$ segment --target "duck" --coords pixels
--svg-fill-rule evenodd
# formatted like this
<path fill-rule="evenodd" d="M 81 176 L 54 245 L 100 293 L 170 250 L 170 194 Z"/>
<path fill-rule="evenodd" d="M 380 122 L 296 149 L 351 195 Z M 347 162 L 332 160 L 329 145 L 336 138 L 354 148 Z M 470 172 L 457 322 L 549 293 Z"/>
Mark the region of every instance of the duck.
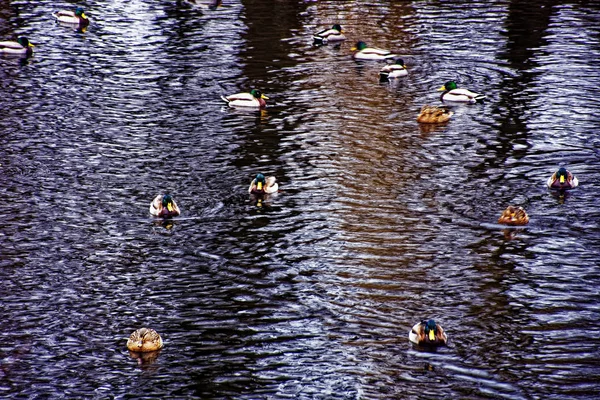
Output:
<path fill-rule="evenodd" d="M 511 205 L 506 208 L 498 219 L 498 223 L 503 224 L 516 226 L 517 225 L 526 225 L 529 221 L 529 217 L 526 212 L 522 207 L 518 206 L 513 206 Z"/>
<path fill-rule="evenodd" d="M 85 14 L 83 8 L 79 7 L 75 11 L 71 11 L 61 10 L 56 12 L 52 14 L 58 23 L 59 22 L 69 24 L 78 25 L 81 27 L 87 27 L 89 24 L 89 20 Z"/>
<path fill-rule="evenodd" d="M 366 43 L 362 41 L 360 41 L 350 50 L 354 52 L 353 57 L 356 60 L 383 60 L 392 59 L 397 57 L 396 55 L 391 53 L 391 51 L 383 49 L 371 47 L 368 47 Z"/>
<path fill-rule="evenodd" d="M 17 38 L 17 41 L 0 41 L 0 53 L 8 55 L 22 55 L 31 56 L 33 53 L 33 49 L 34 45 L 29 42 L 28 38 L 22 36 Z"/>
<path fill-rule="evenodd" d="M 255 178 L 251 182 L 248 191 L 251 194 L 257 194 L 259 195 L 276 193 L 278 190 L 278 183 L 276 183 L 276 178 L 273 176 L 265 177 L 262 173 L 258 173 Z"/>
<path fill-rule="evenodd" d="M 409 75 L 403 60 L 402 58 L 397 58 L 393 64 L 386 65 L 381 69 L 379 74 L 380 80 L 384 82 L 390 79 L 393 79 Z"/>
<path fill-rule="evenodd" d="M 313 39 L 315 44 L 326 44 L 332 42 L 338 42 L 346 40 L 346 36 L 343 33 L 342 27 L 338 24 L 334 24 L 331 29 L 325 29 L 313 35 Z"/>
<path fill-rule="evenodd" d="M 428 105 L 424 105 L 421 109 L 419 114 L 417 117 L 417 122 L 422 123 L 434 124 L 439 123 L 444 123 L 448 121 L 454 113 L 446 108 Z"/>
<path fill-rule="evenodd" d="M 129 351 L 136 352 L 152 352 L 160 350 L 163 346 L 163 341 L 160 335 L 154 329 L 146 328 L 140 328 L 133 332 L 130 336 L 127 342 L 127 347 Z"/>
<path fill-rule="evenodd" d="M 547 184 L 548 188 L 553 189 L 565 190 L 572 189 L 578 186 L 579 183 L 577 178 L 569 171 L 565 168 L 561 167 L 547 180 Z"/>
<path fill-rule="evenodd" d="M 161 217 L 172 217 L 180 215 L 180 210 L 173 198 L 168 193 L 163 195 L 157 195 L 153 200 L 150 205 L 149 209 L 150 213 L 154 216 Z"/>
<path fill-rule="evenodd" d="M 486 98 L 486 95 L 475 93 L 467 89 L 458 88 L 458 87 L 455 81 L 447 81 L 443 86 L 438 89 L 438 91 L 443 91 L 440 97 L 442 102 L 447 101 L 452 102 L 471 103 L 475 103 L 482 100 Z"/>
<path fill-rule="evenodd" d="M 188 7 L 192 7 L 197 8 L 204 10 L 215 10 L 219 7 L 222 6 L 222 0 L 182 0 L 182 4 Z"/>
<path fill-rule="evenodd" d="M 269 98 L 263 94 L 257 89 L 253 89 L 249 92 L 239 93 L 224 97 L 225 96 L 220 97 L 231 107 L 237 107 L 260 108 L 265 108 L 266 104 L 265 100 Z"/>
<path fill-rule="evenodd" d="M 440 324 L 436 323 L 432 318 L 428 320 L 423 320 L 413 326 L 409 333 L 409 340 L 416 345 L 425 346 L 442 346 L 447 344 L 447 336 Z"/>

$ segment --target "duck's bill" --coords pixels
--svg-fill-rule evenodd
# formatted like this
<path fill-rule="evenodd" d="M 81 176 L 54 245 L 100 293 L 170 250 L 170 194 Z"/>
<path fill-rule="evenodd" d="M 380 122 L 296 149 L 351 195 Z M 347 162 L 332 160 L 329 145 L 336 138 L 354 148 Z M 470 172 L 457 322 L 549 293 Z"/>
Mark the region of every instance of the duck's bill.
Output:
<path fill-rule="evenodd" d="M 269 97 L 268 97 L 263 94 L 261 94 L 261 98 L 264 99 L 269 99 Z"/>
<path fill-rule="evenodd" d="M 443 86 L 442 86 L 437 90 L 440 91 L 445 91 L 446 89 L 444 84 Z"/>
<path fill-rule="evenodd" d="M 429 333 L 429 339 L 430 341 L 434 341 L 435 339 L 435 335 L 433 330 L 430 330 Z"/>
<path fill-rule="evenodd" d="M 260 191 L 261 191 L 263 187 L 262 182 L 258 182 L 257 185 L 257 190 Z"/>

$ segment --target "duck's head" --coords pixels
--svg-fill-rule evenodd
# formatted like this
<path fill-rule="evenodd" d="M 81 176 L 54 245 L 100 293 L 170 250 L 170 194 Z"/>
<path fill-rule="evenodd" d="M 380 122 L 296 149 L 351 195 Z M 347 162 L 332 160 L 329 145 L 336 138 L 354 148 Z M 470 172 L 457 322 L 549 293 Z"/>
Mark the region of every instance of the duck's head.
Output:
<path fill-rule="evenodd" d="M 17 42 L 21 45 L 26 48 L 30 47 L 34 47 L 34 45 L 33 44 L 29 42 L 28 38 L 21 36 L 22 37 L 18 37 Z"/>
<path fill-rule="evenodd" d="M 436 322 L 432 319 L 431 319 L 425 322 L 425 324 L 424 331 L 426 336 L 429 341 L 435 341 L 438 331 Z"/>
<path fill-rule="evenodd" d="M 398 57 L 395 61 L 395 64 L 399 65 L 403 67 L 405 67 L 405 65 L 403 59 L 399 58 Z"/>
<path fill-rule="evenodd" d="M 252 89 L 250 92 L 250 94 L 254 97 L 258 99 L 269 99 L 268 97 L 263 94 L 262 93 L 260 90 L 256 89 Z"/>
<path fill-rule="evenodd" d="M 88 19 L 87 18 L 84 12 L 84 9 L 80 7 L 78 7 L 75 12 L 75 15 L 84 19 Z"/>
<path fill-rule="evenodd" d="M 162 204 L 163 208 L 166 208 L 169 212 L 173 212 L 175 208 L 174 207 L 174 202 L 172 196 L 168 194 L 165 194 L 162 199 Z"/>
<path fill-rule="evenodd" d="M 367 48 L 367 44 L 365 42 L 361 41 L 360 41 L 356 43 L 355 47 L 352 48 L 351 51 L 361 51 Z"/>
<path fill-rule="evenodd" d="M 256 181 L 256 187 L 258 191 L 262 191 L 266 181 L 265 177 L 262 173 L 258 173 L 255 179 Z"/>
<path fill-rule="evenodd" d="M 560 167 L 556 173 L 556 179 L 560 182 L 558 183 L 563 184 L 567 182 L 568 178 L 568 172 L 565 167 Z"/>
<path fill-rule="evenodd" d="M 437 90 L 440 91 L 450 91 L 456 89 L 457 89 L 457 85 L 455 81 L 447 81 L 442 87 Z"/>
<path fill-rule="evenodd" d="M 332 27 L 333 30 L 336 30 L 341 33 L 342 32 L 342 28 L 341 25 L 337 24 L 334 24 Z"/>

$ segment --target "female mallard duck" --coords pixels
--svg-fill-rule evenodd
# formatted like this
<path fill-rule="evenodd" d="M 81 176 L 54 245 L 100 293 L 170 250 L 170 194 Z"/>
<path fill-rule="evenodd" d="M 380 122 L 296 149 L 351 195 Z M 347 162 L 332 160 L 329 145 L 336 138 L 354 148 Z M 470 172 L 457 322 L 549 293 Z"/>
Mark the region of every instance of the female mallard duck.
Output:
<path fill-rule="evenodd" d="M 173 198 L 168 194 L 156 196 L 150 205 L 149 211 L 153 216 L 162 217 L 172 217 L 180 215 L 180 210 Z"/>
<path fill-rule="evenodd" d="M 359 41 L 350 51 L 354 51 L 353 58 L 356 60 L 384 60 L 397 57 L 396 55 L 391 53 L 391 51 L 377 48 L 367 47 L 366 42 Z"/>
<path fill-rule="evenodd" d="M 132 333 L 129 338 L 127 342 L 127 347 L 129 351 L 136 352 L 151 352 L 159 350 L 163 347 L 163 342 L 161 337 L 155 330 L 148 328 L 140 328 Z"/>
<path fill-rule="evenodd" d="M 414 325 L 409 333 L 409 341 L 417 345 L 424 346 L 439 346 L 446 345 L 447 341 L 447 336 L 444 331 L 443 328 L 432 319 L 428 320 L 424 320 Z"/>
<path fill-rule="evenodd" d="M 513 206 L 511 205 L 506 208 L 498 219 L 498 223 L 502 224 L 511 225 L 526 225 L 529 221 L 529 217 L 526 212 L 522 207 L 518 206 Z"/>
<path fill-rule="evenodd" d="M 407 76 L 408 72 L 405 65 L 403 59 L 397 58 L 393 64 L 387 65 L 382 68 L 379 73 L 380 81 L 384 82 L 390 79 L 398 78 L 400 77 Z"/>
<path fill-rule="evenodd" d="M 424 105 L 421 109 L 420 113 L 417 117 L 417 122 L 422 123 L 436 124 L 437 123 L 444 123 L 448 121 L 454 113 L 446 108 L 434 106 Z"/>
<path fill-rule="evenodd" d="M 262 94 L 260 90 L 252 89 L 249 93 L 245 92 L 243 93 L 239 93 L 224 97 L 224 96 L 220 97 L 231 107 L 263 108 L 267 106 L 265 100 L 269 98 Z"/>
<path fill-rule="evenodd" d="M 340 25 L 338 24 L 334 24 L 331 29 L 325 29 L 313 35 L 313 39 L 315 44 L 326 44 L 332 42 L 337 42 L 344 41 L 346 38 Z"/>
<path fill-rule="evenodd" d="M 468 103 L 476 103 L 477 101 L 481 101 L 487 97 L 485 95 L 472 92 L 466 89 L 458 88 L 456 82 L 452 81 L 447 81 L 442 87 L 437 90 L 443 92 L 440 97 L 441 101 L 457 102 Z"/>
<path fill-rule="evenodd" d="M 61 10 L 56 12 L 52 14 L 58 23 L 59 22 L 69 24 L 78 25 L 81 27 L 87 27 L 89 24 L 89 20 L 85 14 L 83 8 L 79 7 L 75 11 L 71 11 Z"/>
<path fill-rule="evenodd" d="M 569 171 L 565 168 L 561 167 L 547 180 L 547 184 L 548 188 L 552 189 L 556 189 L 563 190 L 572 189 L 578 186 L 578 179 Z"/>
<path fill-rule="evenodd" d="M 259 195 L 276 193 L 278 190 L 278 185 L 274 176 L 265 177 L 262 173 L 259 173 L 252 181 L 249 187 L 248 192 L 251 194 L 255 194 Z"/>
<path fill-rule="evenodd" d="M 31 56 L 33 52 L 33 48 L 34 46 L 27 38 L 22 36 L 23 37 L 18 37 L 17 41 L 0 41 L 0 54 L 15 55 L 24 55 Z"/>

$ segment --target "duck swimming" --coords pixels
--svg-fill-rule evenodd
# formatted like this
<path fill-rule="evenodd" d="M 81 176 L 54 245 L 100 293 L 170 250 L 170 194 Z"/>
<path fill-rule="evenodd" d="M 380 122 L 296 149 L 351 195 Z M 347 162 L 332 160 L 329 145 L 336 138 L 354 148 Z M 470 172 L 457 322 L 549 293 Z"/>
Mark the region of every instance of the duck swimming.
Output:
<path fill-rule="evenodd" d="M 417 345 L 424 346 L 442 346 L 447 344 L 447 336 L 444 331 L 443 328 L 432 319 L 428 320 L 424 320 L 414 325 L 409 333 L 409 341 Z"/>
<path fill-rule="evenodd" d="M 33 53 L 33 49 L 34 45 L 29 42 L 28 38 L 22 36 L 18 37 L 17 41 L 0 41 L 0 54 L 13 55 L 22 55 L 31 56 Z"/>
<path fill-rule="evenodd" d="M 369 48 L 365 42 L 360 41 L 350 50 L 354 52 L 353 57 L 356 60 L 385 60 L 398 57 L 394 54 L 393 54 L 388 50 L 370 47 Z"/>
<path fill-rule="evenodd" d="M 393 64 L 387 65 L 382 68 L 381 69 L 379 74 L 380 80 L 384 82 L 390 79 L 393 79 L 409 75 L 403 60 L 401 58 L 397 58 Z"/>
<path fill-rule="evenodd" d="M 129 338 L 127 342 L 127 347 L 129 351 L 136 352 L 151 352 L 159 350 L 163 347 L 163 341 L 161 337 L 155 330 L 148 328 L 140 328 L 132 333 Z"/>
<path fill-rule="evenodd" d="M 498 219 L 498 223 L 503 224 L 516 226 L 519 225 L 526 225 L 529 221 L 529 217 L 526 212 L 522 207 L 518 206 L 513 206 L 511 205 L 506 208 Z"/>
<path fill-rule="evenodd" d="M 482 100 L 486 98 L 486 96 L 482 94 L 474 93 L 467 89 L 458 88 L 456 82 L 452 81 L 447 81 L 442 87 L 437 90 L 443 92 L 440 97 L 441 101 L 468 103 L 475 103 Z"/>
<path fill-rule="evenodd" d="M 269 98 L 262 94 L 260 90 L 253 89 L 249 92 L 239 93 L 224 97 L 222 95 L 221 98 L 231 107 L 263 108 L 267 107 L 265 100 Z"/>
<path fill-rule="evenodd" d="M 156 196 L 152 202 L 149 208 L 150 214 L 157 217 L 172 217 L 180 215 L 180 210 L 171 195 L 166 194 Z"/>
<path fill-rule="evenodd" d="M 444 123 L 448 121 L 454 113 L 446 108 L 434 106 L 424 105 L 421 109 L 419 114 L 417 117 L 417 122 L 422 123 L 434 124 L 439 123 Z"/>
<path fill-rule="evenodd" d="M 278 185 L 274 176 L 265 177 L 262 173 L 258 173 L 252 181 L 247 191 L 251 194 L 259 195 L 276 193 L 278 190 Z"/>
<path fill-rule="evenodd" d="M 548 188 L 553 189 L 565 190 L 572 189 L 578 186 L 578 179 L 569 171 L 565 168 L 561 167 L 547 180 L 547 184 Z"/>
<path fill-rule="evenodd" d="M 337 42 L 344 41 L 346 38 L 343 32 L 342 28 L 339 24 L 335 24 L 329 29 L 325 29 L 313 35 L 313 39 L 315 44 L 326 44 L 332 42 Z"/>
<path fill-rule="evenodd" d="M 87 27 L 89 24 L 89 20 L 85 14 L 83 8 L 79 7 L 75 11 L 71 11 L 61 10 L 56 12 L 52 14 L 55 18 L 57 22 L 69 24 L 78 25 L 81 27 Z"/>

